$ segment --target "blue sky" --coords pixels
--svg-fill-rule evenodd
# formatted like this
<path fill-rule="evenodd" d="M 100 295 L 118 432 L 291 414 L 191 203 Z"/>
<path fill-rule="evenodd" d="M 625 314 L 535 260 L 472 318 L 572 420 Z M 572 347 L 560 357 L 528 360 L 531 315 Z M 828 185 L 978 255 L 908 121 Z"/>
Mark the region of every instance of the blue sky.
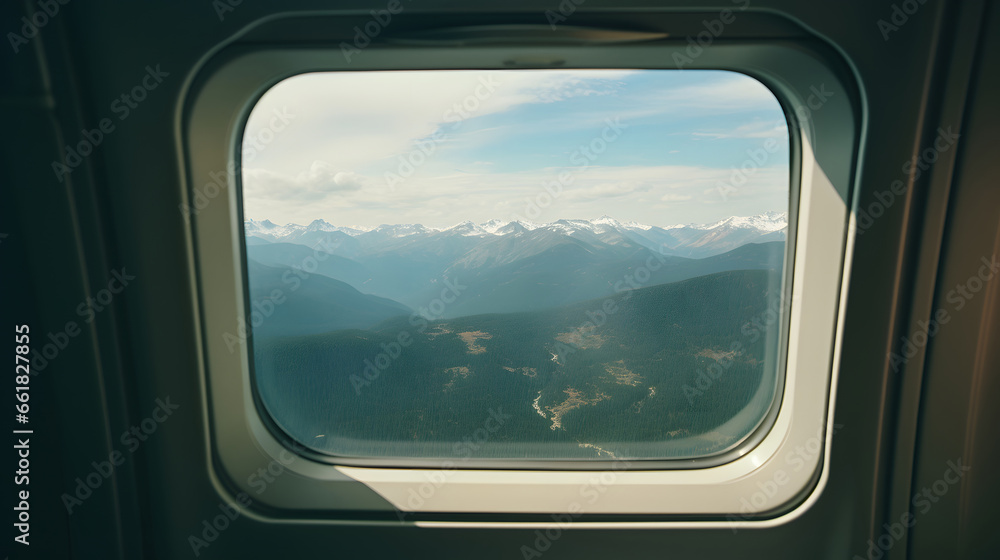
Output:
<path fill-rule="evenodd" d="M 781 109 L 771 93 L 753 78 L 722 71 L 545 70 L 511 71 L 361 72 L 308 74 L 285 80 L 266 93 L 253 111 L 244 138 L 244 196 L 246 217 L 304 224 L 319 217 L 338 225 L 374 226 L 384 223 L 420 223 L 432 227 L 447 227 L 465 220 L 516 219 L 548 222 L 563 218 L 595 218 L 606 213 L 620 220 L 659 225 L 713 221 L 729 216 L 788 209 L 788 133 Z"/>

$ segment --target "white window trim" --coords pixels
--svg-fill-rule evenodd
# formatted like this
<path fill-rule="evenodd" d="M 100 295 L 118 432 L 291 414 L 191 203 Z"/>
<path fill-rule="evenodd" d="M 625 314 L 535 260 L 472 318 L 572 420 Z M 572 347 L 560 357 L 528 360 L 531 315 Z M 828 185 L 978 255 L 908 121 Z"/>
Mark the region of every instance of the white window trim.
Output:
<path fill-rule="evenodd" d="M 439 512 L 456 515 L 456 521 L 418 521 L 423 526 L 466 526 L 547 527 L 555 522 L 463 522 L 463 513 L 532 514 L 571 514 L 579 527 L 711 526 L 720 523 L 763 527 L 797 516 L 815 500 L 825 484 L 830 446 L 842 293 L 850 213 L 847 200 L 853 179 L 859 117 L 850 92 L 822 56 L 800 47 L 749 43 L 708 46 L 696 62 L 699 68 L 744 70 L 765 82 L 786 105 L 805 106 L 814 85 L 834 94 L 789 132 L 798 135 L 801 173 L 798 194 L 784 392 L 776 419 L 764 439 L 731 462 L 713 467 L 686 470 L 614 471 L 449 470 L 345 467 L 315 462 L 290 452 L 265 426 L 254 403 L 246 347 L 230 353 L 221 334 L 239 332 L 238 317 L 244 317 L 239 179 L 229 172 L 227 185 L 202 208 L 184 214 L 191 224 L 190 241 L 194 250 L 192 288 L 200 295 L 196 311 L 200 317 L 206 414 L 208 418 L 209 469 L 222 496 L 245 492 L 257 503 L 294 515 L 295 511 Z M 287 76 L 307 71 L 399 69 L 438 68 L 504 68 L 503 61 L 549 54 L 571 68 L 673 68 L 671 54 L 684 48 L 660 44 L 591 47 L 466 47 L 458 50 L 371 48 L 350 66 L 336 49 L 237 50 L 217 56 L 203 67 L 200 80 L 189 79 L 188 103 L 177 111 L 177 135 L 188 176 L 183 199 L 192 206 L 192 191 L 210 182 L 210 173 L 226 170 L 238 148 L 246 116 L 263 91 Z M 586 521 L 585 514 L 670 515 L 712 517 L 704 521 Z M 283 474 L 271 478 L 262 494 L 258 469 L 278 464 Z M 814 152 L 815 138 L 822 138 L 820 149 Z M 411 500 L 423 488 L 427 497 Z M 796 452 L 807 446 L 817 453 Z"/>

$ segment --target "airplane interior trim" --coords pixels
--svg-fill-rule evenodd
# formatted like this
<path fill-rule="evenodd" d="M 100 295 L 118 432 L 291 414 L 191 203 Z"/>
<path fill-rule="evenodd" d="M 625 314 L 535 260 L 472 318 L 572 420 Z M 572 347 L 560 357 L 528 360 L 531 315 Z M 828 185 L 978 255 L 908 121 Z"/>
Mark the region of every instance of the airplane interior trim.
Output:
<path fill-rule="evenodd" d="M 759 49 L 741 45 L 716 53 L 707 48 L 700 61 L 706 69 L 730 59 L 737 49 L 744 58 L 757 60 L 751 66 L 785 98 L 788 113 L 810 119 L 798 119 L 802 162 L 796 248 L 804 255 L 824 255 L 821 259 L 800 258 L 785 269 L 797 279 L 788 297 L 791 327 L 785 381 L 787 391 L 773 424 L 752 451 L 734 450 L 728 463 L 706 469 L 686 460 L 684 470 L 650 470 L 659 467 L 642 462 L 626 468 L 621 460 L 606 466 L 602 476 L 613 480 L 601 501 L 589 507 L 586 514 L 678 514 L 687 516 L 739 514 L 743 520 L 786 508 L 816 482 L 822 464 L 820 447 L 833 428 L 825 413 L 841 277 L 841 258 L 847 225 L 847 196 L 854 150 L 843 148 L 855 142 L 851 99 L 833 74 L 799 49 Z M 572 502 L 575 494 L 595 473 L 567 473 L 565 463 L 545 465 L 555 473 L 514 469 L 504 461 L 502 470 L 469 470 L 460 461 L 447 467 L 387 469 L 337 466 L 328 468 L 316 461 L 284 461 L 285 467 L 303 476 L 281 478 L 263 500 L 271 507 L 299 510 L 366 509 L 410 512 L 410 491 L 445 471 L 449 474 L 417 511 L 444 513 L 544 513 Z M 193 177 L 203 177 L 226 167 L 238 152 L 240 131 L 255 97 L 286 75 L 339 62 L 329 70 L 343 69 L 347 65 L 327 51 L 238 52 L 210 68 L 210 76 L 195 92 L 183 131 Z M 248 316 L 248 297 L 243 293 L 238 178 L 232 173 L 223 189 L 191 181 L 182 208 L 190 210 L 197 276 L 205 333 L 236 333 L 245 328 L 236 318 Z M 268 451 L 267 461 L 279 461 L 287 447 L 267 432 L 264 408 L 254 403 L 250 351 L 234 352 L 224 337 L 205 337 L 204 343 L 210 415 L 218 433 L 228 435 L 213 439 L 221 469 L 239 491 L 248 491 L 260 448 Z M 406 69 L 402 60 L 441 62 L 443 67 L 503 67 L 503 62 L 533 53 L 565 61 L 568 67 L 613 67 L 617 61 L 653 68 L 683 51 L 630 45 L 625 47 L 592 49 L 562 48 L 550 53 L 537 47 L 523 52 L 509 47 L 462 48 L 449 63 L 452 47 L 444 51 L 384 48 L 359 69 Z M 390 503 L 379 506 L 375 497 L 354 502 L 342 496 L 346 477 L 364 484 Z M 762 507 L 745 508 L 744 499 L 758 491 L 758 483 L 782 479 L 777 495 L 768 496 Z M 820 105 L 814 94 L 818 83 L 829 97 Z M 811 452 L 795 454 L 796 447 L 807 445 Z M 244 394 L 243 403 L 230 398 L 232 394 Z M 234 294 L 229 299 L 214 294 Z"/>
<path fill-rule="evenodd" d="M 485 559 L 819 558 L 880 560 L 983 559 L 996 557 L 1000 406 L 1000 216 L 994 149 L 1000 124 L 1000 4 L 991 0 L 562 0 L 491 3 L 442 0 L 290 0 L 279 4 L 221 0 L 135 5 L 109 1 L 19 0 L 0 7 L 7 45 L 0 49 L 0 116 L 11 125 L 0 138 L 0 271 L 5 289 L 0 315 L 15 335 L 9 446 L 7 558 L 176 559 L 286 557 Z M 639 352 L 622 344 L 622 360 L 581 352 L 572 387 L 557 352 L 544 353 L 537 366 L 496 350 L 505 335 L 528 338 L 528 326 L 445 329 L 461 320 L 500 326 L 499 311 L 437 316 L 435 337 L 382 374 L 383 389 L 407 374 L 426 383 L 428 400 L 410 385 L 367 395 L 376 406 L 348 430 L 435 440 L 437 430 L 480 427 L 450 404 L 506 390 L 531 395 L 514 403 L 541 427 L 538 441 L 503 440 L 535 451 L 560 441 L 593 458 L 377 456 L 336 455 L 309 446 L 264 401 L 256 350 L 281 342 L 321 369 L 374 347 L 421 295 L 466 262 L 437 256 L 486 239 L 542 238 L 569 222 L 555 245 L 628 269 L 648 248 L 638 229 L 676 233 L 670 264 L 718 258 L 725 266 L 633 290 L 655 301 L 703 297 L 665 325 L 693 331 L 700 321 L 722 326 L 689 344 L 690 364 L 720 363 L 731 328 L 718 308 L 752 315 L 761 301 L 780 301 L 765 336 L 777 353 L 744 359 L 764 375 L 704 437 L 731 436 L 735 442 L 715 453 L 659 459 L 620 457 L 572 434 L 611 419 L 652 417 L 653 373 L 627 361 Z M 273 164 L 283 199 L 250 182 L 245 136 L 255 107 L 282 81 L 310 74 L 437 72 L 567 72 L 617 70 L 604 91 L 585 89 L 532 104 L 512 95 L 503 110 L 468 119 L 475 133 L 534 123 L 536 132 L 490 154 L 471 140 L 433 158 L 403 195 L 354 173 L 350 158 L 375 145 L 369 166 L 396 157 L 397 143 L 350 139 L 352 133 L 405 129 L 412 144 L 435 129 L 403 112 L 361 113 L 344 128 L 316 121 L 316 146 L 275 149 L 252 165 Z M 603 199 L 568 196 L 537 224 L 505 218 L 521 201 L 519 186 L 500 182 L 500 162 L 518 155 L 517 178 L 557 169 L 535 159 L 564 157 L 553 123 L 568 123 L 640 83 L 628 71 L 739 73 L 761 83 L 779 103 L 788 133 L 787 163 L 753 159 L 780 126 L 737 128 L 738 108 L 673 108 L 677 125 L 639 148 L 632 137 L 598 166 L 625 175 L 651 155 L 702 175 L 662 178 L 690 196 L 672 195 L 637 180 Z M 349 306 L 304 299 L 281 312 L 397 310 L 323 332 L 264 333 L 253 324 L 255 270 L 296 269 L 284 262 L 264 262 L 256 248 L 314 250 L 281 231 L 309 232 L 308 210 L 317 218 L 315 232 L 346 239 L 358 254 L 328 252 L 360 276 L 323 279 Z M 563 328 L 542 320 L 600 299 L 588 284 L 532 273 L 595 274 L 539 242 L 541 257 L 488 277 L 499 286 L 544 285 L 578 298 L 530 314 L 533 329 Z M 770 192 L 788 192 L 772 230 L 743 226 L 739 247 L 682 246 L 680 235 L 755 214 L 764 172 L 720 199 L 712 192 L 743 163 L 746 174 L 778 169 Z M 339 137 L 317 186 L 302 179 L 325 137 Z M 303 369 L 301 390 L 318 402 L 336 382 Z M 477 230 L 452 245 L 429 245 L 455 232 L 449 220 L 463 211 Z M 598 341 L 637 340 L 640 322 L 628 315 Z M 777 247 L 778 265 L 761 264 L 739 248 Z M 398 90 L 414 114 L 443 100 Z M 315 347 L 349 339 L 356 345 L 340 354 L 307 354 Z M 477 364 L 511 372 L 502 384 L 486 385 Z M 722 279 L 745 291 L 724 297 L 698 279 Z M 415 225 L 427 232 L 407 243 L 387 228 Z M 419 370 L 454 349 L 464 360 Z M 626 417 L 628 391 L 647 399 Z M 453 184 L 464 184 L 463 196 L 440 202 Z M 328 114 L 351 115 L 355 108 L 329 103 Z M 496 217 L 513 233 L 479 227 Z M 410 283 L 367 283 L 381 273 Z M 624 200 L 640 201 L 613 226 Z M 503 292 L 484 280 L 478 297 Z M 740 136 L 712 128 L 727 119 Z M 730 406 L 717 394 L 698 405 Z M 642 226 L 657 208 L 667 218 Z M 664 422 L 694 422 L 671 412 Z M 583 112 L 557 121 L 558 110 Z"/>

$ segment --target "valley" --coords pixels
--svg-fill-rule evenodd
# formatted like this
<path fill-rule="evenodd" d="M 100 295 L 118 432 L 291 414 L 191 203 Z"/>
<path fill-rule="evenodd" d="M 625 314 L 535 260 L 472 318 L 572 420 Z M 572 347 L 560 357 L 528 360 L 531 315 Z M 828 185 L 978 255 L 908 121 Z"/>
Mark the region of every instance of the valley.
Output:
<path fill-rule="evenodd" d="M 524 459 L 681 458 L 721 452 L 737 443 L 759 423 L 773 396 L 777 338 L 764 336 L 747 326 L 779 302 L 784 241 L 769 241 L 785 231 L 725 231 L 737 218 L 702 234 L 725 245 L 727 237 L 758 240 L 724 251 L 705 242 L 702 259 L 669 254 L 682 246 L 652 248 L 637 239 L 640 228 L 602 219 L 527 228 L 518 223 L 463 224 L 442 232 L 418 226 L 394 226 L 369 230 L 292 229 L 247 243 L 251 303 L 274 302 L 271 314 L 254 326 L 253 345 L 257 387 L 267 409 L 285 411 L 278 419 L 282 429 L 299 441 L 328 454 L 364 457 L 456 457 Z M 475 431 L 485 411 L 493 409 L 511 416 L 502 429 L 480 445 L 457 445 Z"/>

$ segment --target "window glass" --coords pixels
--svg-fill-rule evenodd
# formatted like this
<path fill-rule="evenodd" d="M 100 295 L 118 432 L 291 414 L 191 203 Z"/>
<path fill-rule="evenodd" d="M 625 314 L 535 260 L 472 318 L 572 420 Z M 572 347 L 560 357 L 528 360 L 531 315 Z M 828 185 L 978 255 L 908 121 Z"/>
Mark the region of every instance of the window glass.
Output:
<path fill-rule="evenodd" d="M 253 374 L 265 410 L 288 436 L 316 451 L 345 457 L 476 459 L 682 459 L 718 454 L 740 443 L 765 419 L 779 385 L 780 304 L 790 190 L 788 124 L 774 94 L 753 78 L 733 72 L 684 70 L 509 70 L 310 73 L 287 79 L 266 92 L 249 117 L 242 144 L 242 191 Z"/>

